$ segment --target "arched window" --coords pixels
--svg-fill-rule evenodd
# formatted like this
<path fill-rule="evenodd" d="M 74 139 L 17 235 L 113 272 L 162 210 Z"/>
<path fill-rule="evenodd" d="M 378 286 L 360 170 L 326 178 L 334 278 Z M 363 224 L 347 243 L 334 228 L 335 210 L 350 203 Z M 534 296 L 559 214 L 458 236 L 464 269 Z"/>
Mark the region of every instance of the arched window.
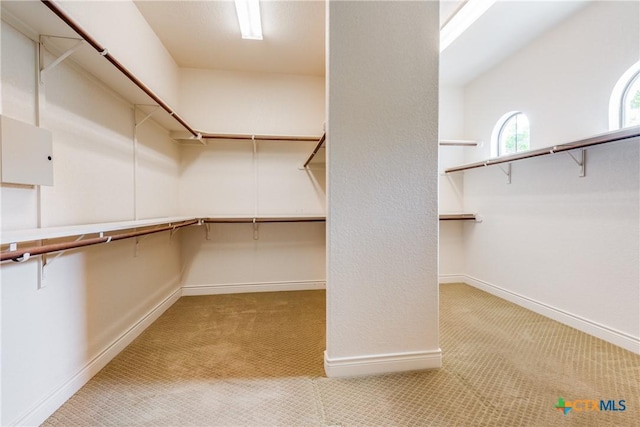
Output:
<path fill-rule="evenodd" d="M 636 125 L 640 125 L 640 61 L 629 68 L 620 78 L 613 89 L 609 106 L 609 124 L 610 130 L 613 130 Z"/>
<path fill-rule="evenodd" d="M 494 155 L 501 156 L 529 150 L 530 148 L 530 127 L 528 118 L 524 113 L 516 111 L 505 114 L 498 122 L 494 128 L 493 139 L 495 148 Z"/>

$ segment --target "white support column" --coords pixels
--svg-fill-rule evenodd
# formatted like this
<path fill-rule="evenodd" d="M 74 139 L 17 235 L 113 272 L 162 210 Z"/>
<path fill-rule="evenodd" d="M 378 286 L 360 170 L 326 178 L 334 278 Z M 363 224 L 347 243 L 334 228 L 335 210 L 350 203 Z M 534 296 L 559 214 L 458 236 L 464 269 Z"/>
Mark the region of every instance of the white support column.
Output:
<path fill-rule="evenodd" d="M 438 214 L 437 203 L 439 3 L 434 1 L 364 2 L 329 1 L 327 8 L 328 60 L 327 69 L 328 122 L 327 135 L 327 348 L 325 354 L 325 371 L 329 377 L 363 375 L 441 367 L 438 328 Z"/>

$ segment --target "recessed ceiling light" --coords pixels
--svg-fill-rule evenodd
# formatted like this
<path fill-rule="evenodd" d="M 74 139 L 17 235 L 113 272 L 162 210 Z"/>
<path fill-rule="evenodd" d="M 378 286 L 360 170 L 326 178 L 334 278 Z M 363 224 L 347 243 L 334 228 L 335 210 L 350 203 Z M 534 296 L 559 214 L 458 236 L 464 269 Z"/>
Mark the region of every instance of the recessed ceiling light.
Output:
<path fill-rule="evenodd" d="M 260 7 L 259 0 L 235 0 L 235 4 L 242 37 L 244 39 L 263 40 L 260 13 Z"/>

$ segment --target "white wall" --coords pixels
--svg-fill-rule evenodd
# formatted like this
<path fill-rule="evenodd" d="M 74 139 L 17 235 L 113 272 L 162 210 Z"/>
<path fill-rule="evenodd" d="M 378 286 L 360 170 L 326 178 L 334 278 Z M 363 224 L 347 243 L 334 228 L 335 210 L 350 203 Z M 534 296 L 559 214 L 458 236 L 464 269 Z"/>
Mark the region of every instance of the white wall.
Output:
<path fill-rule="evenodd" d="M 11 76 L 11 82 L 4 78 L 1 88 L 2 114 L 30 124 L 35 124 L 36 117 L 35 104 L 35 61 L 34 46 L 33 42 L 2 23 L 3 34 L 1 39 L 3 60 L 1 64 L 2 76 Z M 0 188 L 0 196 L 2 200 L 2 229 L 27 228 L 37 227 L 37 218 L 36 214 L 24 215 L 25 212 L 35 212 L 37 208 L 36 191 L 27 191 L 21 186 L 2 184 Z M 6 60 L 10 51 L 12 60 Z M 11 200 L 11 205 L 5 202 Z"/>
<path fill-rule="evenodd" d="M 134 240 L 128 240 L 67 252 L 45 269 L 45 279 L 39 289 L 37 256 L 22 264 L 3 263 L 0 270 L 2 285 L 2 380 L 1 424 L 39 424 L 123 347 L 135 334 L 122 337 L 146 315 L 179 288 L 181 262 L 179 240 L 170 244 L 168 233 L 158 233 L 142 241 L 136 258 Z M 136 205 L 139 218 L 178 215 L 178 197 L 179 149 L 166 132 L 149 121 L 139 127 L 137 148 L 134 152 L 133 108 L 93 79 L 64 62 L 47 74 L 45 85 L 46 106 L 43 110 L 43 124 L 53 132 L 54 187 L 42 187 L 41 208 L 43 226 L 49 226 L 133 219 Z M 3 114 L 34 124 L 36 110 L 35 43 L 2 21 L 1 105 Z M 2 184 L 2 230 L 37 227 L 38 197 L 36 187 Z M 134 169 L 134 153 L 138 163 Z"/>
<path fill-rule="evenodd" d="M 254 239 L 253 224 L 211 224 L 209 240 L 206 239 L 206 231 L 202 228 L 192 228 L 184 231 L 182 247 L 185 271 L 182 282 L 185 295 L 197 295 L 217 293 L 248 292 L 271 290 L 315 289 L 324 288 L 325 274 L 325 224 L 321 222 L 295 224 L 285 223 L 272 223 L 260 224 L 258 228 L 258 238 Z"/>
<path fill-rule="evenodd" d="M 181 148 L 180 192 L 180 212 L 185 215 L 208 216 L 325 216 L 325 179 L 324 165 L 315 165 L 308 171 L 301 167 L 317 142 L 257 141 L 255 158 L 251 141 L 217 140 L 201 144 L 185 145 Z M 324 223 L 305 224 L 260 224 L 258 239 L 254 241 L 252 224 L 219 224 L 211 226 L 210 240 L 206 240 L 204 230 L 186 230 L 182 249 L 185 257 L 184 290 L 191 294 L 261 290 L 317 288 L 324 285 L 325 247 Z M 181 102 L 185 117 L 198 128 L 217 133 L 296 135 L 321 135 L 324 121 L 324 78 L 262 73 L 243 73 L 209 70 L 183 69 L 181 80 Z"/>
<path fill-rule="evenodd" d="M 215 215 L 254 215 L 254 209 L 260 216 L 277 215 L 324 215 L 325 200 L 324 187 L 324 169 L 316 166 L 311 170 L 305 170 L 301 167 L 317 143 L 312 141 L 297 142 L 285 141 L 256 141 L 257 155 L 253 156 L 253 145 L 251 141 L 209 141 L 206 146 L 200 145 L 186 145 L 181 148 L 182 152 L 180 176 L 180 212 L 184 215 L 208 216 Z"/>
<path fill-rule="evenodd" d="M 180 213 L 202 217 L 217 216 L 325 216 L 324 168 L 300 169 L 316 142 L 257 141 L 257 156 L 253 157 L 253 145 L 251 141 L 217 141 L 202 145 L 183 146 L 182 152 L 180 191 Z M 258 239 L 254 239 L 252 224 L 212 224 L 208 241 L 204 229 L 185 230 L 182 247 L 185 264 L 183 283 L 190 293 L 212 293 L 245 290 L 268 290 L 290 288 L 289 282 L 295 282 L 302 288 L 323 286 L 325 275 L 325 244 L 324 223 L 259 224 Z M 238 288 L 239 284 L 251 287 Z"/>
<path fill-rule="evenodd" d="M 176 63 L 135 5 L 132 0 L 106 1 L 74 1 L 62 0 L 61 7 L 88 32 L 94 39 L 104 47 L 121 63 L 173 108 L 179 111 L 178 106 L 179 99 L 178 80 L 180 71 Z"/>
<path fill-rule="evenodd" d="M 639 200 L 640 154 L 636 140 L 589 149 L 587 153 L 587 176 L 579 179 L 577 166 L 565 153 L 513 163 L 512 184 L 508 185 L 504 175 L 496 166 L 464 172 L 464 210 L 480 213 L 485 220 L 480 224 L 464 224 L 465 270 L 472 283 L 578 328 L 640 353 L 639 265 L 640 251 Z M 640 5 L 636 2 L 594 2 L 470 84 L 465 89 L 465 137 L 489 141 L 494 124 L 506 111 L 521 110 L 530 117 L 532 148 L 539 148 L 608 131 L 609 95 L 620 75 L 640 57 Z M 489 157 L 490 147 L 486 144 L 481 150 L 468 152 L 467 161 Z"/>
<path fill-rule="evenodd" d="M 464 191 L 462 175 L 443 174 L 446 168 L 459 165 L 464 162 L 465 152 L 477 148 L 471 147 L 439 146 L 438 154 L 439 188 L 438 195 L 439 213 L 461 213 L 463 209 L 463 195 Z M 458 221 L 440 221 L 439 228 L 439 276 L 441 281 L 458 281 L 464 270 L 462 238 L 463 223 Z M 439 139 L 460 140 L 464 139 L 464 90 L 459 87 L 440 85 L 439 90 Z"/>
<path fill-rule="evenodd" d="M 181 152 L 179 144 L 168 138 L 167 131 L 161 127 L 152 120 L 148 120 L 137 126 L 134 163 L 136 180 L 135 191 L 135 219 L 142 219 L 160 217 L 168 217 L 179 213 L 179 185 Z M 137 112 L 138 124 L 145 116 Z"/>
<path fill-rule="evenodd" d="M 328 90 L 327 168 L 328 176 L 327 236 L 327 348 L 325 354 L 325 371 L 328 376 L 359 375 L 438 367 L 440 363 L 440 350 L 438 346 L 437 215 L 438 93 L 438 2 L 328 2 L 328 65 L 327 70 Z"/>
<path fill-rule="evenodd" d="M 463 205 L 463 181 L 461 177 L 456 175 L 444 175 L 444 169 L 459 165 L 464 162 L 465 153 L 470 150 L 476 150 L 476 147 L 443 146 L 439 146 L 439 209 L 441 213 L 456 213 L 461 212 Z M 439 139 L 444 140 L 464 140 L 464 92 L 462 88 L 451 86 L 440 86 L 439 91 Z"/>
<path fill-rule="evenodd" d="M 196 128 L 207 132 L 222 133 L 293 135 L 321 135 L 323 130 L 325 108 L 324 77 L 283 74 L 194 69 L 187 68 L 180 71 L 180 112 Z"/>

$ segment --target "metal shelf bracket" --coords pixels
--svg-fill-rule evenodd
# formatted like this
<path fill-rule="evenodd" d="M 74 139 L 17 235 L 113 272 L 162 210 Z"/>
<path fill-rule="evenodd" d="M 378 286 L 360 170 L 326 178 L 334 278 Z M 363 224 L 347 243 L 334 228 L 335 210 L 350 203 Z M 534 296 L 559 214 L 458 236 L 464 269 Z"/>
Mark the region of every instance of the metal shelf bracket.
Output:
<path fill-rule="evenodd" d="M 160 108 L 158 105 L 134 104 L 134 110 L 137 110 L 139 106 L 143 106 L 154 107 L 152 111 L 145 116 L 142 120 L 138 121 L 136 120 L 135 126 L 137 130 L 137 128 L 150 118 L 151 118 L 154 113 Z"/>
<path fill-rule="evenodd" d="M 80 38 L 74 38 L 57 36 L 45 35 L 40 35 L 39 47 L 40 67 L 39 74 L 39 80 L 41 84 L 44 82 L 44 77 L 45 73 L 52 69 L 63 61 L 71 55 L 82 46 L 86 42 Z M 45 44 L 45 40 L 50 38 L 67 39 L 72 40 L 76 40 L 76 43 L 70 48 L 57 57 L 53 62 L 46 66 L 45 65 L 44 51 L 46 48 Z"/>
<path fill-rule="evenodd" d="M 171 244 L 173 239 L 174 234 L 180 229 L 176 227 L 173 227 L 170 231 L 169 239 L 169 243 Z"/>
<path fill-rule="evenodd" d="M 582 148 L 584 149 L 580 149 L 579 155 L 577 159 L 575 156 L 570 152 L 572 151 L 566 151 L 566 152 L 574 161 L 579 167 L 579 177 L 585 177 L 586 175 L 586 149 Z"/>
<path fill-rule="evenodd" d="M 50 258 L 46 253 L 41 255 L 42 259 L 41 268 L 41 278 L 44 280 L 46 277 L 45 273 L 46 271 L 46 267 L 50 267 L 52 263 L 64 254 L 67 250 L 62 250 L 54 256 Z M 86 236 L 83 234 L 74 239 L 75 243 L 76 242 L 80 241 Z M 103 237 L 103 233 L 100 231 L 100 237 Z M 39 287 L 43 287 L 42 285 Z"/>
<path fill-rule="evenodd" d="M 139 236 L 135 238 L 134 258 L 135 256 L 137 259 L 139 252 L 139 247 L 140 243 L 146 239 L 149 235 L 142 235 L 144 236 Z"/>
<path fill-rule="evenodd" d="M 254 240 L 258 240 L 259 238 L 259 225 L 256 221 L 256 219 L 254 216 L 253 221 L 253 238 Z"/>
<path fill-rule="evenodd" d="M 511 163 L 508 163 L 507 166 L 506 170 L 500 165 L 498 165 L 498 166 L 503 173 L 507 176 L 507 184 L 511 184 L 512 172 L 512 170 Z"/>

